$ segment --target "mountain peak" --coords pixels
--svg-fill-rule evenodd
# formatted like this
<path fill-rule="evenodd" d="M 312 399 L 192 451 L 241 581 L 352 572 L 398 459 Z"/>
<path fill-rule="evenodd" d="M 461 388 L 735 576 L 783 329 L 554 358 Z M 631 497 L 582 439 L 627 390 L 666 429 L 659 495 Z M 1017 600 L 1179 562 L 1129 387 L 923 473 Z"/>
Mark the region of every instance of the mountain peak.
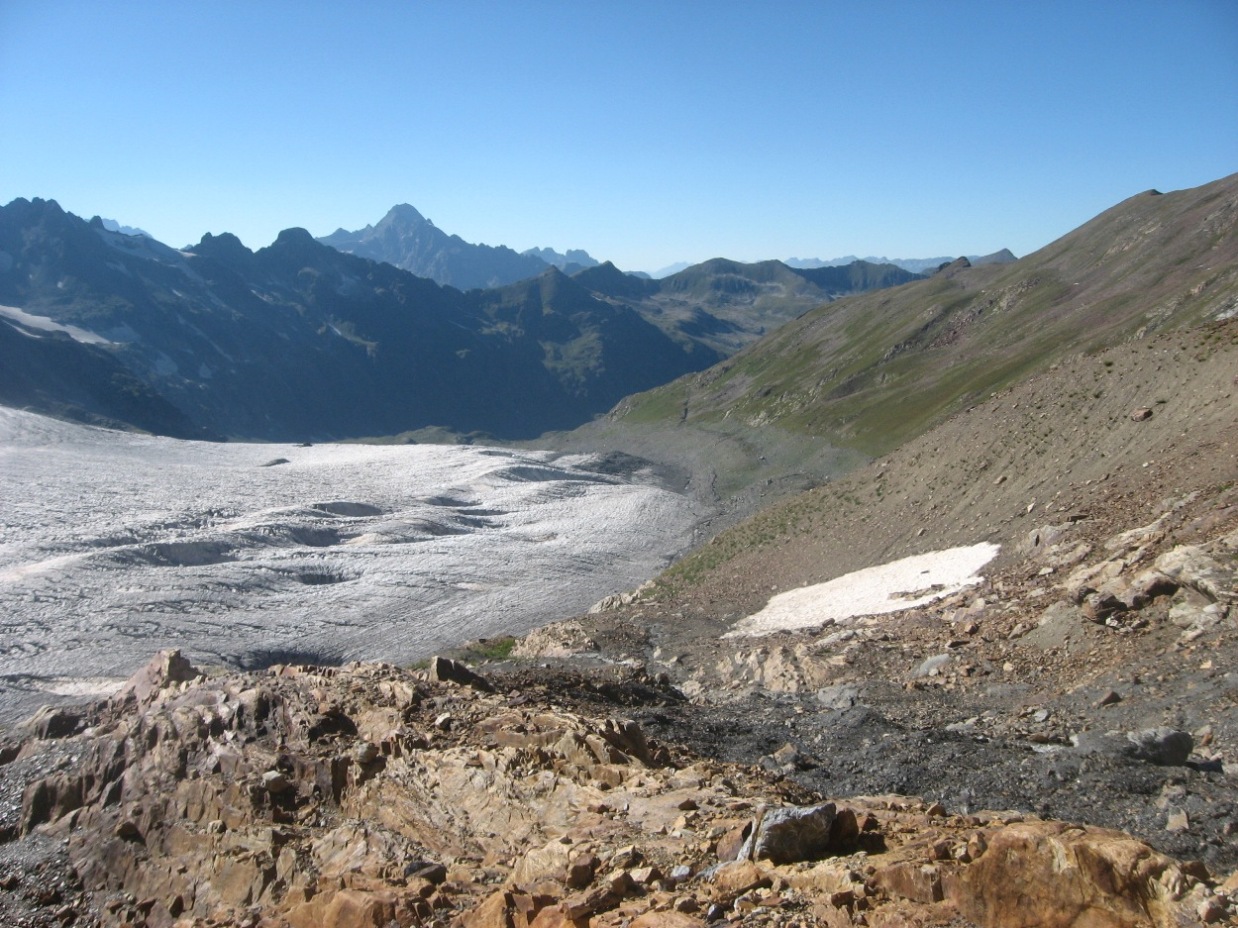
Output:
<path fill-rule="evenodd" d="M 378 224 L 377 228 L 393 225 L 410 226 L 425 224 L 434 225 L 431 221 L 425 218 L 416 208 L 409 204 L 403 203 L 392 207 Z"/>
<path fill-rule="evenodd" d="M 312 235 L 304 228 L 295 227 L 281 231 L 277 237 L 275 244 L 285 246 L 293 246 L 291 245 L 303 246 L 306 244 L 317 244 Z"/>
<path fill-rule="evenodd" d="M 216 235 L 206 232 L 199 243 L 190 249 L 194 254 L 204 257 L 214 258 L 225 262 L 239 260 L 252 256 L 252 252 L 248 249 L 236 235 L 226 232 Z"/>

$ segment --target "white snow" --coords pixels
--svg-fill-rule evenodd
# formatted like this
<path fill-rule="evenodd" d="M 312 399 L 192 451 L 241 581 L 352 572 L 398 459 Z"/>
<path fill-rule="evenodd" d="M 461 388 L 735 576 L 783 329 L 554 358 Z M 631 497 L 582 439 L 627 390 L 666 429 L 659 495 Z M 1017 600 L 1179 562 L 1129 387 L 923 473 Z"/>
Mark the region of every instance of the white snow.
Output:
<path fill-rule="evenodd" d="M 989 542 L 913 556 L 851 573 L 824 583 L 792 590 L 772 597 L 764 609 L 742 620 L 723 637 L 760 636 L 783 630 L 804 629 L 845 622 L 856 617 L 887 614 L 921 606 L 980 582 L 978 571 L 996 556 L 1001 547 Z"/>
<path fill-rule="evenodd" d="M 8 319 L 24 328 L 44 332 L 62 332 L 79 342 L 87 344 L 109 344 L 108 339 L 88 330 L 76 326 L 60 324 L 47 317 L 31 314 L 18 308 L 5 306 L 0 306 L 0 316 Z"/>
<path fill-rule="evenodd" d="M 161 647 L 181 647 L 194 661 L 249 666 L 277 661 L 414 660 L 469 638 L 519 632 L 581 612 L 605 595 L 634 587 L 655 573 L 689 542 L 696 517 L 689 499 L 648 483 L 590 471 L 593 458 L 459 446 L 271 445 L 186 442 L 83 427 L 0 407 L 0 720 L 27 713 L 49 692 L 99 691 L 100 680 L 120 682 Z"/>

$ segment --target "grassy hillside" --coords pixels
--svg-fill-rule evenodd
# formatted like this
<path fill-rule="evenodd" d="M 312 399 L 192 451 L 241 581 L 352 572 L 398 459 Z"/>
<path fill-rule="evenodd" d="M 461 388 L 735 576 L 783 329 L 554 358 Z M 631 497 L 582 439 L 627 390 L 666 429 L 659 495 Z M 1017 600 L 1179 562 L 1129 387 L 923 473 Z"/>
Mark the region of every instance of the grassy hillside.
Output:
<path fill-rule="evenodd" d="M 1138 523 L 1144 508 L 1194 491 L 1203 510 L 1238 491 L 1238 425 L 1234 415 L 1238 365 L 1238 322 L 1237 318 L 1150 336 L 1093 354 L 1079 353 L 957 414 L 852 474 L 776 502 L 682 559 L 661 579 L 664 592 L 757 609 L 771 592 L 813 583 L 866 566 L 945 547 L 993 540 L 1013 552 L 1036 527 L 1080 521 L 1102 527 L 1123 519 Z M 1147 419 L 1131 416 L 1139 408 L 1152 411 Z"/>
<path fill-rule="evenodd" d="M 611 426 L 639 431 L 666 427 L 767 435 L 770 445 L 786 441 L 770 434 L 771 429 L 870 457 L 884 454 L 948 416 L 1053 363 L 1164 330 L 1226 317 L 1238 311 L 1238 174 L 1202 187 L 1163 195 L 1153 191 L 1135 196 L 1039 251 L 1011 264 L 973 267 L 960 260 L 929 279 L 836 301 L 809 312 L 716 367 L 629 399 L 611 414 Z"/>

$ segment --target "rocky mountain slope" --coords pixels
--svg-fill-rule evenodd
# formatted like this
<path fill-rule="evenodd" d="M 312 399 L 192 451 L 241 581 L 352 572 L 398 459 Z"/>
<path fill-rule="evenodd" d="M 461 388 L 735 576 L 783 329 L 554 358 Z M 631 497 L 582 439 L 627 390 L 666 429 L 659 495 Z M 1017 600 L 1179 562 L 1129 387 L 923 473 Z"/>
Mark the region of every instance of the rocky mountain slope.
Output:
<path fill-rule="evenodd" d="M 5 804 L 0 909 L 11 925 L 47 924 L 373 926 L 397 925 L 520 926 L 882 925 L 1071 925 L 1177 925 L 1225 918 L 1232 881 L 1221 884 L 1200 864 L 1182 864 L 1119 832 L 1060 824 L 1017 813 L 950 811 L 940 804 L 888 795 L 825 803 L 776 772 L 699 759 L 651 739 L 627 715 L 633 708 L 676 705 L 678 693 L 641 675 L 528 687 L 525 679 L 488 680 L 442 658 L 416 674 L 383 664 L 336 668 L 274 667 L 266 675 L 205 678 L 176 652 L 165 652 L 106 703 L 36 716 L 19 751 L 6 746 L 3 783 L 30 782 Z"/>
<path fill-rule="evenodd" d="M 893 266 L 857 261 L 838 268 L 796 269 L 774 260 L 748 264 L 715 258 L 656 281 L 630 278 L 620 291 L 651 320 L 664 325 L 669 324 L 690 333 L 725 356 L 730 355 L 791 320 L 841 296 L 900 286 L 919 276 Z M 616 280 L 602 269 L 592 269 L 577 275 L 584 281 Z"/>
<path fill-rule="evenodd" d="M 781 502 L 717 536 L 625 602 L 541 634 L 533 653 L 577 652 L 592 659 L 636 658 L 711 709 L 679 722 L 667 715 L 652 731 L 676 736 L 719 758 L 772 754 L 789 741 L 787 775 L 830 794 L 895 791 L 931 796 L 951 808 L 1000 806 L 1127 829 L 1169 852 L 1233 867 L 1238 747 L 1234 630 L 1238 558 L 1237 320 L 1162 335 L 1064 364 L 986 401 L 855 473 Z M 756 637 L 721 637 L 779 593 L 812 586 L 876 564 L 982 541 L 1001 544 L 1002 552 L 977 585 L 927 606 Z M 1125 735 L 1164 727 L 1187 733 L 1197 749 L 1166 769 L 1123 755 Z M 1190 826 L 1168 828 L 1175 812 L 1187 813 Z"/>

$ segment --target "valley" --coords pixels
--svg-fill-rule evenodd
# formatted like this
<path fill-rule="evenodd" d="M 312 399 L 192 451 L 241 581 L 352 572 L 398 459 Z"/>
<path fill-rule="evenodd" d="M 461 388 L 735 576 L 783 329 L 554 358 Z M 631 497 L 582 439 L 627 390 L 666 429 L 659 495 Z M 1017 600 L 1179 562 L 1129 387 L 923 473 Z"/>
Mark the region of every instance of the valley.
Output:
<path fill-rule="evenodd" d="M 94 429 L 12 409 L 1 411 L 6 719 L 0 754 L 0 913 L 13 923 L 278 928 L 438 925 L 465 928 L 796 926 L 1188 925 L 1238 922 L 1238 324 L 1238 174 L 1192 190 L 1140 193 L 1015 263 L 954 262 L 930 277 L 827 300 L 795 283 L 785 265 L 702 265 L 680 280 L 682 292 L 748 294 L 672 311 L 667 290 L 600 264 L 570 277 L 558 269 L 469 298 L 482 332 L 535 340 L 559 329 L 568 297 L 605 305 L 614 325 L 647 325 L 678 346 L 708 311 L 714 361 L 622 397 L 584 424 L 487 447 L 479 434 L 438 430 L 451 444 L 205 443 Z M 207 242 L 236 265 L 262 266 L 284 312 L 328 314 L 344 278 L 295 283 L 307 257 L 411 291 L 412 279 L 289 234 L 263 255 Z M 68 328 L 100 334 L 79 294 L 72 310 L 31 331 L 28 303 L 3 316 L 15 336 L 49 348 L 88 349 Z M 560 385 L 579 375 L 580 327 L 542 358 Z M 816 302 L 763 321 L 757 293 Z M 718 340 L 747 321 L 746 342 Z M 339 330 L 362 342 L 376 329 Z"/>

